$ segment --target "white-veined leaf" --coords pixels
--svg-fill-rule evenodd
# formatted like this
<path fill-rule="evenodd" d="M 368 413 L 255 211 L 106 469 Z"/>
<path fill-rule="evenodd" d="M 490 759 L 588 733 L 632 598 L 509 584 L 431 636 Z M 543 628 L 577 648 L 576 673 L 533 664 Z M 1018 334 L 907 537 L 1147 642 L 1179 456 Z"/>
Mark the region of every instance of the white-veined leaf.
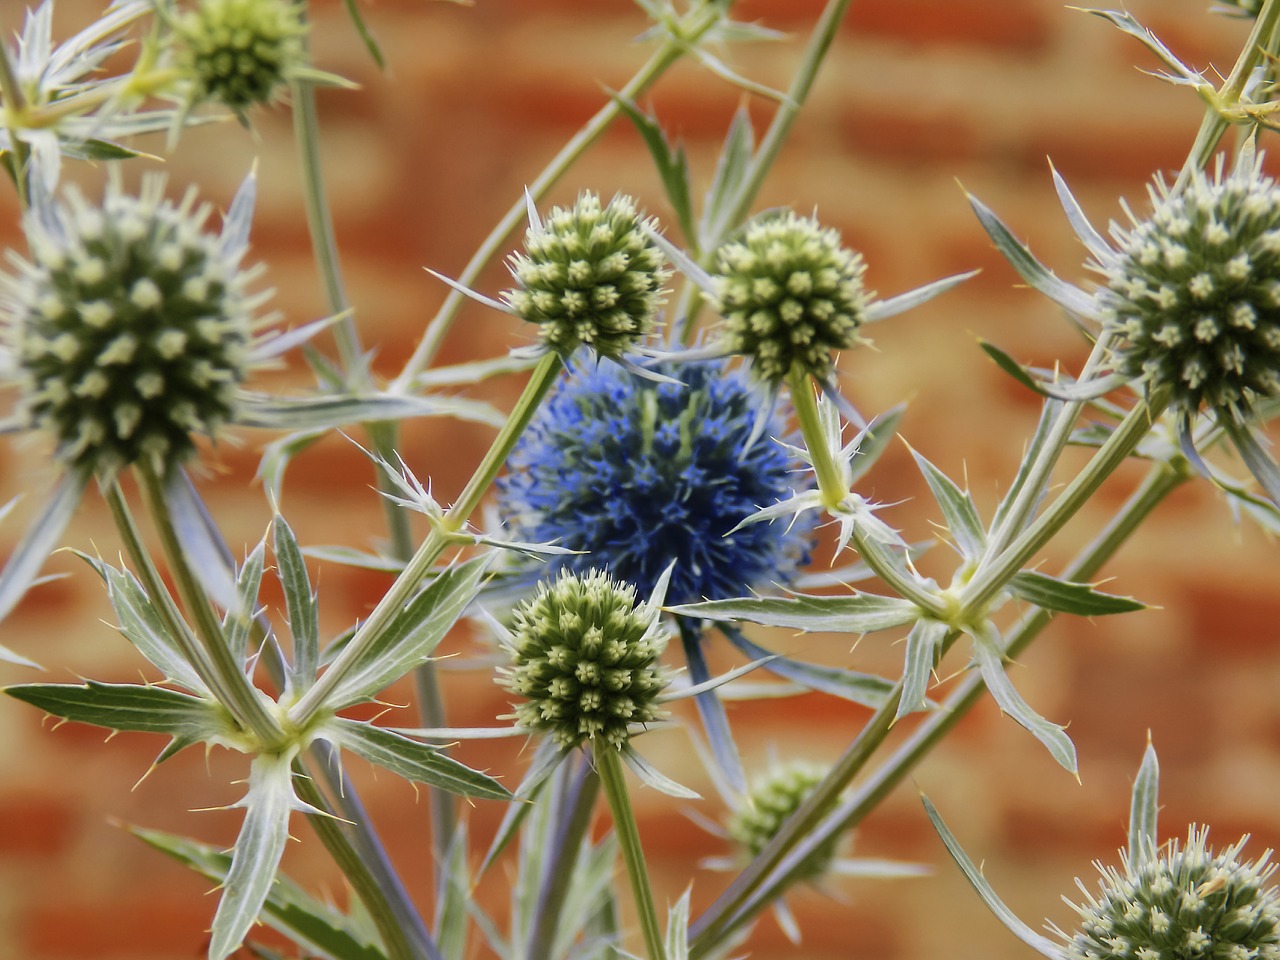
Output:
<path fill-rule="evenodd" d="M 290 670 L 290 689 L 296 693 L 302 693 L 314 683 L 319 663 L 319 629 L 317 604 L 303 556 L 292 530 L 283 516 L 277 513 L 272 522 L 273 544 L 279 580 L 284 594 L 293 644 L 293 660 Z"/>
<path fill-rule="evenodd" d="M 864 634 L 897 627 L 914 621 L 920 616 L 919 608 L 909 600 L 866 593 L 857 593 L 853 596 L 826 596 L 796 595 L 784 598 L 748 598 L 708 601 L 667 607 L 668 611 L 680 615 L 716 620 L 744 620 L 770 626 L 790 628 L 808 632 L 830 632 Z"/>
<path fill-rule="evenodd" d="M 1159 769 L 1157 756 L 1149 737 L 1139 770 L 1133 785 L 1128 836 L 1129 864 L 1135 873 L 1141 871 L 1143 865 L 1155 858 L 1158 850 L 1158 791 Z"/>
<path fill-rule="evenodd" d="M 926 458 L 908 445 L 911 452 L 943 514 L 947 529 L 955 539 L 957 546 L 965 558 L 971 560 L 979 558 L 986 549 L 986 532 L 981 522 L 975 505 L 967 492 L 961 489 Z"/>
<path fill-rule="evenodd" d="M 1103 593 L 1086 584 L 1065 581 L 1034 571 L 1022 571 L 1012 577 L 1007 588 L 1014 596 L 1048 610 L 1089 617 L 1125 613 L 1146 609 L 1146 605 L 1131 598 Z"/>

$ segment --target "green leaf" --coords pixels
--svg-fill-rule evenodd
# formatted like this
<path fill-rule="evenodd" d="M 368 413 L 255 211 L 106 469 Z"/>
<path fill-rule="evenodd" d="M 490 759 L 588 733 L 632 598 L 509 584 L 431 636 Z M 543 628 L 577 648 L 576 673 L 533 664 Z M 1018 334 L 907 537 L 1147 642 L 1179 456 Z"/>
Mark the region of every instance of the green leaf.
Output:
<path fill-rule="evenodd" d="M 386 66 L 384 58 L 376 39 L 364 20 L 358 8 L 356 0 L 344 0 L 344 5 L 361 40 L 364 44 L 371 57 L 380 70 L 385 70 Z"/>
<path fill-rule="evenodd" d="M 500 427 L 505 423 L 506 417 L 488 404 L 458 397 L 413 397 L 391 394 L 378 394 L 335 396 L 308 396 L 285 398 L 250 393 L 240 399 L 238 422 L 247 426 L 296 431 L 325 430 L 352 424 L 433 416 L 445 416 Z"/>
<path fill-rule="evenodd" d="M 334 717 L 326 722 L 318 733 L 335 744 L 406 779 L 425 784 L 463 796 L 502 800 L 511 799 L 511 793 L 495 780 L 449 757 L 438 748 L 366 722 Z"/>
<path fill-rule="evenodd" d="M 464 960 L 467 952 L 468 916 L 467 904 L 472 895 L 472 881 L 470 875 L 468 857 L 468 834 L 466 822 L 456 825 L 438 875 L 440 879 L 437 898 L 434 937 L 443 960 Z"/>
<path fill-rule="evenodd" d="M 1065 581 L 1038 572 L 1022 571 L 1012 577 L 1007 588 L 1014 596 L 1048 610 L 1086 616 L 1098 616 L 1130 612 L 1146 609 L 1146 605 L 1131 598 L 1109 595 L 1096 590 L 1089 585 Z"/>
<path fill-rule="evenodd" d="M 96 725 L 118 731 L 133 731 L 168 734 L 185 741 L 220 741 L 235 733 L 234 724 L 221 706 L 205 698 L 152 685 L 126 684 L 111 684 L 89 681 L 84 684 L 28 684 L 5 687 L 3 692 L 64 720 Z"/>
<path fill-rule="evenodd" d="M 580 848 L 570 876 L 570 883 L 559 919 L 551 955 L 559 958 L 572 956 L 574 943 L 588 941 L 591 936 L 589 927 L 593 919 L 613 904 L 614 884 L 612 880 L 617 868 L 617 835 L 610 834 L 597 844 L 584 843 Z M 607 953 L 608 958 L 617 958 L 617 953 Z M 668 954 L 667 960 L 672 960 L 672 955 Z"/>
<path fill-rule="evenodd" d="M 319 662 L 319 632 L 317 603 L 302 554 L 292 530 L 282 515 L 277 512 L 273 520 L 273 546 L 278 569 L 278 575 L 286 601 L 290 629 L 293 639 L 293 661 L 290 671 L 290 688 L 295 693 L 303 692 L 314 683 Z"/>
<path fill-rule="evenodd" d="M 263 921 L 292 940 L 307 952 L 332 960 L 387 960 L 379 946 L 368 941 L 366 932 L 337 909 L 313 898 L 289 878 L 279 875 L 272 886 L 262 910 Z M 222 884 L 227 876 L 233 858 L 215 847 L 163 832 L 131 828 L 131 832 L 156 849 L 187 865 L 217 884 Z"/>
<path fill-rule="evenodd" d="M 688 243 L 696 244 L 699 239 L 696 227 L 690 188 L 690 175 L 688 161 L 683 147 L 673 147 L 655 118 L 645 113 L 631 100 L 618 93 L 611 93 L 611 97 L 638 130 L 650 152 L 682 231 Z M 698 250 L 693 251 L 695 258 Z"/>
<path fill-rule="evenodd" d="M 550 775 L 568 755 L 569 751 L 559 747 L 549 738 L 543 738 L 536 747 L 524 780 L 518 788 L 515 795 L 518 800 L 529 801 L 509 804 L 479 869 L 481 874 L 487 871 L 521 829 L 529 813 L 542 805 L 531 802 L 540 796 Z M 528 783 L 532 777 L 534 782 Z"/>
<path fill-rule="evenodd" d="M 767 660 L 764 669 L 810 689 L 838 697 L 876 710 L 886 702 L 894 687 L 892 683 L 881 677 L 833 667 L 815 664 L 780 656 L 752 642 L 738 629 L 722 622 L 718 627 L 734 646 L 752 660 Z"/>
<path fill-rule="evenodd" d="M 413 598 L 350 666 L 349 670 L 335 686 L 325 705 L 332 712 L 368 699 L 427 659 L 474 598 L 489 559 L 486 555 L 448 568 L 437 575 L 431 583 Z"/>
<path fill-rule="evenodd" d="M 1001 709 L 1040 741 L 1063 767 L 1078 778 L 1075 747 L 1062 726 L 1049 721 L 1034 711 L 1019 694 L 1005 672 L 999 635 L 989 621 L 973 631 L 975 657 L 986 685 Z"/>
<path fill-rule="evenodd" d="M 897 427 L 906 410 L 906 404 L 899 404 L 875 418 L 863 435 L 857 449 L 859 454 L 851 460 L 850 466 L 849 481 L 851 485 L 861 479 L 871 468 L 887 448 L 897 433 Z"/>
<path fill-rule="evenodd" d="M 119 620 L 119 629 L 143 656 L 161 671 L 165 677 L 195 693 L 208 695 L 209 691 L 194 669 L 187 661 L 140 584 L 132 575 L 104 563 L 94 562 L 95 566 L 108 582 L 108 597 Z"/>
<path fill-rule="evenodd" d="M 223 632 L 232 655 L 237 663 L 245 663 L 248 653 L 248 640 L 258 608 L 258 598 L 265 565 L 265 541 L 260 541 L 247 558 L 237 577 L 235 605 L 227 610 L 223 620 Z"/>
<path fill-rule="evenodd" d="M 684 893 L 674 906 L 669 908 L 665 951 L 668 960 L 689 960 L 688 933 L 691 887 L 687 887 Z"/>
<path fill-rule="evenodd" d="M 1043 294 L 1073 314 L 1082 317 L 1095 317 L 1096 311 L 1092 298 L 1082 290 L 1058 278 L 1034 257 L 1028 248 L 1014 237 L 1002 221 L 976 197 L 969 195 L 968 199 L 980 222 L 999 250 L 1029 286 Z"/>
<path fill-rule="evenodd" d="M 989 342 L 980 340 L 979 346 L 1001 369 L 1012 377 L 1021 385 L 1039 395 L 1047 397 L 1050 395 L 1043 385 L 1029 373 L 1019 362 L 999 348 Z"/>
<path fill-rule="evenodd" d="M 996 530 L 1004 524 L 1008 513 L 1017 501 L 1030 475 L 1032 466 L 1039 460 L 1057 419 L 1064 406 L 1060 401 L 1048 400 L 1042 406 L 1040 417 L 1031 441 L 1024 452 L 1019 468 L 1011 485 L 995 511 L 993 519 L 992 529 Z M 1046 479 L 1035 493 L 1036 504 L 1044 497 Z"/>
<path fill-rule="evenodd" d="M 1280 504 L 1280 468 L 1256 436 L 1251 426 L 1238 424 L 1226 413 L 1218 415 L 1218 420 L 1248 469 L 1266 493 L 1275 503 Z"/>
<path fill-rule="evenodd" d="M 1057 944 L 1033 930 L 1016 916 L 1000 899 L 980 871 L 965 853 L 954 836 L 949 830 L 928 798 L 922 795 L 921 799 L 931 822 L 950 854 L 983 901 L 1002 924 L 1027 945 L 1051 960 L 1063 960 L 1064 952 Z"/>
<path fill-rule="evenodd" d="M 736 205 L 738 192 L 748 169 L 754 149 L 754 134 L 749 113 L 745 108 L 740 108 L 735 114 L 722 148 L 705 203 L 699 249 L 709 250 L 720 245 L 733 225 L 728 222 Z"/>
<path fill-rule="evenodd" d="M 676 614 L 715 620 L 744 620 L 770 626 L 790 628 L 808 632 L 827 632 L 864 634 L 892 628 L 916 621 L 920 614 L 919 607 L 904 599 L 857 592 L 854 596 L 815 596 L 798 594 L 788 598 L 749 598 L 709 601 L 672 606 L 664 609 Z"/>
<path fill-rule="evenodd" d="M 1111 23 L 1124 33 L 1136 39 L 1145 46 L 1163 63 L 1174 71 L 1175 77 L 1165 78 L 1200 87 L 1209 85 L 1206 80 L 1181 62 L 1148 28 L 1144 27 L 1128 12 L 1083 8 L 1076 8 L 1083 12 L 1099 17 Z"/>
<path fill-rule="evenodd" d="M 246 815 L 235 844 L 212 925 L 209 960 L 226 960 L 241 944 L 262 910 L 275 878 L 287 839 L 290 812 L 298 805 L 292 786 L 291 758 L 276 754 L 259 754 L 253 758 L 250 770 L 248 795 L 236 805 L 246 808 Z"/>
<path fill-rule="evenodd" d="M 979 517 L 976 507 L 968 493 L 962 490 L 926 458 L 908 446 L 942 511 L 947 528 L 954 538 L 959 549 L 966 559 L 975 560 L 984 553 L 986 546 L 986 532 Z"/>
<path fill-rule="evenodd" d="M 1148 735 L 1148 741 L 1139 770 L 1133 785 L 1128 836 L 1130 866 L 1137 874 L 1143 865 L 1155 859 L 1158 848 L 1158 790 L 1159 768 L 1155 750 Z"/>
<path fill-rule="evenodd" d="M 927 692 L 932 674 L 936 666 L 939 649 L 951 628 L 942 621 L 921 619 L 914 624 L 906 639 L 906 652 L 902 682 L 903 688 L 894 721 L 912 713 L 925 709 L 928 703 Z"/>

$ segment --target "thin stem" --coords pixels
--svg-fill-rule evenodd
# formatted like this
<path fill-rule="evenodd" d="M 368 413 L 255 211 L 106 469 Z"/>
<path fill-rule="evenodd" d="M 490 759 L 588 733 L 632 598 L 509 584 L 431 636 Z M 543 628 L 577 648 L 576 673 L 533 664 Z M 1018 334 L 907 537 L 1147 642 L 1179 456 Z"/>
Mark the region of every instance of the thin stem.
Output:
<path fill-rule="evenodd" d="M 530 937 L 526 960 L 557 960 L 552 952 L 555 946 L 555 938 L 572 876 L 573 864 L 587 834 L 600 788 L 600 778 L 584 756 L 577 770 L 565 765 L 562 769 L 572 778 L 567 802 L 561 804 L 560 819 L 553 841 L 553 851 L 546 860 L 543 873 L 543 887 Z"/>
<path fill-rule="evenodd" d="M 377 877 L 370 871 L 349 834 L 352 827 L 331 815 L 310 815 L 308 820 L 329 853 L 368 911 L 381 937 L 389 960 L 442 960 L 438 950 L 430 940 L 414 942 L 398 914 L 388 901 Z M 305 766 L 295 760 L 293 784 L 299 799 L 328 813 L 332 810 L 326 799 L 307 773 Z"/>
<path fill-rule="evenodd" d="M 796 363 L 787 376 L 787 382 L 798 423 L 816 475 L 823 508 L 833 513 L 839 510 L 844 499 L 850 491 L 840 464 L 836 462 L 835 451 L 829 449 L 816 401 L 814 386 L 808 373 Z"/>
<path fill-rule="evenodd" d="M 155 526 L 180 597 L 193 624 L 212 672 L 217 679 L 219 700 L 229 709 L 242 725 L 256 736 L 262 749 L 269 750 L 283 745 L 287 739 L 278 722 L 266 709 L 258 692 L 253 688 L 240 665 L 236 663 L 224 637 L 219 619 L 191 567 L 178 539 L 164 494 L 164 484 L 152 465 L 141 461 L 134 467 L 152 520 Z"/>
<path fill-rule="evenodd" d="M 619 750 L 608 744 L 597 741 L 594 748 L 595 765 L 614 820 L 615 830 L 628 875 L 645 943 L 647 960 L 665 960 L 665 945 L 655 906 L 636 823 L 625 781 Z"/>
<path fill-rule="evenodd" d="M 718 4 L 706 3 L 692 11 L 677 27 L 679 38 L 669 37 L 620 90 L 618 97 L 633 100 L 649 87 L 723 18 L 724 12 Z M 528 195 L 537 201 L 612 123 L 622 112 L 617 100 L 610 98 L 561 149 L 527 187 Z M 390 386 L 391 392 L 408 392 L 418 375 L 429 366 L 439 349 L 465 299 L 457 290 L 451 290 L 400 375 Z M 458 282 L 466 286 L 473 284 L 484 268 L 497 254 L 508 237 L 526 218 L 526 202 L 523 194 L 507 211 L 473 255 L 457 278 Z"/>
<path fill-rule="evenodd" d="M 367 650 L 407 604 L 444 550 L 452 543 L 470 515 L 477 507 L 562 368 L 564 363 L 558 355 L 548 352 L 535 368 L 525 389 L 482 462 L 453 506 L 433 528 L 411 560 L 329 668 L 290 710 L 290 720 L 302 728 L 312 720 L 336 685 L 365 654 Z"/>
<path fill-rule="evenodd" d="M 11 61 L 8 46 L 3 40 L 7 36 L 0 21 L 0 94 L 4 102 L 4 123 L 9 135 L 10 155 L 7 161 L 22 209 L 29 207 L 29 195 L 27 177 L 29 172 L 30 150 L 27 144 L 18 137 L 14 120 L 26 112 L 27 103 Z"/>

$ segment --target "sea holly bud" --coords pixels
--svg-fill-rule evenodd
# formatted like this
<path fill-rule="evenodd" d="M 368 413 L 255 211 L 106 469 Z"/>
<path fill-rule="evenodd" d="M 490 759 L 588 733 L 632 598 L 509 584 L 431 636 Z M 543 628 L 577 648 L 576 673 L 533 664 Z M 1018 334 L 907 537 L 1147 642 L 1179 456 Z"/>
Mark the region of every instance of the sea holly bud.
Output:
<path fill-rule="evenodd" d="M 571 208 L 555 207 L 543 221 L 531 210 L 522 253 L 511 254 L 509 268 L 519 286 L 503 295 L 515 315 L 540 326 L 540 337 L 547 348 L 566 358 L 584 343 L 602 356 L 618 360 L 656 329 L 658 310 L 665 301 L 664 285 L 671 276 L 666 259 L 651 235 L 657 224 L 643 217 L 630 197 L 618 195 L 605 206 L 594 193 L 583 193 Z"/>
<path fill-rule="evenodd" d="M 239 113 L 252 106 L 269 102 L 287 81 L 292 70 L 304 63 L 305 55 L 302 39 L 306 31 L 300 4 L 290 0 L 201 0 L 196 7 L 178 19 L 176 32 L 181 42 L 180 64 L 194 82 L 193 101 L 216 100 Z"/>
<path fill-rule="evenodd" d="M 870 295 L 864 286 L 865 263 L 860 255 L 843 246 L 839 231 L 821 226 L 816 219 L 787 213 L 762 217 L 747 226 L 741 238 L 727 243 L 717 251 L 712 279 L 715 299 L 724 321 L 721 337 L 726 352 L 749 358 L 756 375 L 769 384 L 780 384 L 795 367 L 823 382 L 833 372 L 836 353 L 859 344 L 858 330 L 866 319 Z"/>
<path fill-rule="evenodd" d="M 30 422 L 55 436 L 58 457 L 68 466 L 111 472 L 145 457 L 164 472 L 193 453 L 192 433 L 214 434 L 233 414 L 234 399 L 254 359 L 254 310 L 263 298 L 246 290 L 259 271 L 240 269 L 246 241 L 239 229 L 213 234 L 202 231 L 211 207 L 197 204 L 192 190 L 177 205 L 163 197 L 163 178 L 148 178 L 139 196 L 125 195 L 113 181 L 100 208 L 73 191 L 65 204 L 42 198 L 26 222 L 31 259 L 11 254 L 19 273 L 5 279 L 2 308 L 23 393 L 23 411 Z"/>
<path fill-rule="evenodd" d="M 669 681 L 657 663 L 667 641 L 658 623 L 658 605 L 637 604 L 635 588 L 595 569 L 582 576 L 564 572 L 550 583 L 542 583 L 534 597 L 515 608 L 508 644 L 514 663 L 501 671 L 500 682 L 510 691 L 528 699 L 516 706 L 515 718 L 519 726 L 549 733 L 557 744 L 566 748 L 598 740 L 620 750 L 631 737 L 632 728 L 661 718 L 657 698 Z"/>
<path fill-rule="evenodd" d="M 1228 175 L 1219 164 L 1212 176 L 1196 170 L 1181 191 L 1172 192 L 1159 185 L 1152 192 L 1155 209 L 1150 218 L 1112 231 L 1118 246 L 1095 265 L 1107 282 L 1099 297 L 1103 326 L 1120 340 L 1114 354 L 1117 371 L 1151 390 L 1169 389 L 1172 408 L 1184 421 L 1205 407 L 1237 424 L 1250 421 L 1260 400 L 1280 396 L 1280 187 L 1252 161 L 1243 161 Z"/>
<path fill-rule="evenodd" d="M 777 834 L 787 820 L 809 796 L 823 778 L 824 772 L 818 767 L 807 764 L 791 764 L 775 769 L 754 783 L 727 825 L 730 837 L 741 845 L 748 858 L 757 856 Z M 811 852 L 797 870 L 793 878 L 798 881 L 815 879 L 825 873 L 834 861 L 840 837 L 835 835 Z"/>
<path fill-rule="evenodd" d="M 1275 868 L 1266 855 L 1250 863 L 1239 858 L 1247 836 L 1218 854 L 1207 846 L 1207 828 L 1191 827 L 1185 848 L 1174 841 L 1136 866 L 1122 855 L 1122 869 L 1102 868 L 1097 895 L 1087 893 L 1085 903 L 1073 906 L 1081 919 L 1076 933 L 1067 936 L 1066 957 L 1070 960 L 1184 960 L 1189 957 L 1210 960 L 1270 960 L 1280 957 L 1280 916 L 1276 887 L 1266 885 Z"/>

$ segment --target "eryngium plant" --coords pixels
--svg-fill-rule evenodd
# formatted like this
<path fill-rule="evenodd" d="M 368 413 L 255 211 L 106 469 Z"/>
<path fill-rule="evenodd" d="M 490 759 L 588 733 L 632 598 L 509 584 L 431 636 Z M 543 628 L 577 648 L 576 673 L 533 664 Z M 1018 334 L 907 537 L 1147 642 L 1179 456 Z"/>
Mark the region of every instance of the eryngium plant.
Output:
<path fill-rule="evenodd" d="M 277 97 L 295 69 L 301 66 L 305 58 L 303 39 L 307 30 L 303 19 L 303 5 L 292 0 L 202 0 L 177 20 L 181 68 L 193 84 L 192 98 L 195 102 L 212 99 L 239 113 L 252 106 L 268 103 Z"/>

